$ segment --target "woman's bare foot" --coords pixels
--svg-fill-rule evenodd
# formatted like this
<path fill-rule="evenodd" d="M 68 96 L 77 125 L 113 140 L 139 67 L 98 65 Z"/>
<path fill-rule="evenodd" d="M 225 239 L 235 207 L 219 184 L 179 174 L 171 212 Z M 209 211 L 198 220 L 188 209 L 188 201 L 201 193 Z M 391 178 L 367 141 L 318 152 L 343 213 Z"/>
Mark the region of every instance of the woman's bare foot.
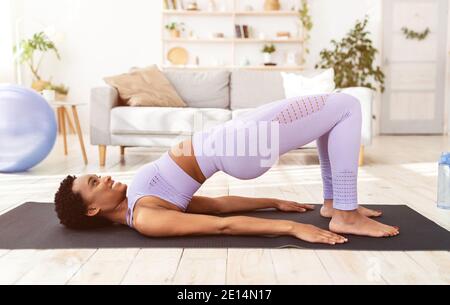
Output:
<path fill-rule="evenodd" d="M 326 200 L 323 205 L 320 212 L 321 216 L 325 218 L 332 218 L 335 210 L 333 207 L 333 201 L 327 200 Z M 359 213 L 363 215 L 370 218 L 375 217 L 379 217 L 383 215 L 382 211 L 379 211 L 370 209 L 360 206 L 358 209 Z"/>
<path fill-rule="evenodd" d="M 377 237 L 393 237 L 399 235 L 400 232 L 398 227 L 389 226 L 378 222 L 368 217 L 363 215 L 358 211 L 342 211 L 336 210 L 333 215 L 332 219 L 330 223 L 330 231 L 339 234 L 349 234 L 362 236 Z"/>

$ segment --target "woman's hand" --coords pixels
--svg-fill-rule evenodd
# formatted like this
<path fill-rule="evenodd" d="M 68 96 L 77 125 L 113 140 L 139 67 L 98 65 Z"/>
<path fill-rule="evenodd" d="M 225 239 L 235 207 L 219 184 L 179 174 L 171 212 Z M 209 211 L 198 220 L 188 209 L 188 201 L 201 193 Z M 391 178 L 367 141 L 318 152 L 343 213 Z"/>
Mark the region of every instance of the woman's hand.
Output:
<path fill-rule="evenodd" d="M 276 208 L 276 209 L 283 212 L 293 212 L 304 213 L 308 211 L 311 211 L 315 209 L 314 205 L 300 204 L 296 202 L 290 201 L 279 200 L 275 202 Z"/>
<path fill-rule="evenodd" d="M 348 239 L 342 236 L 336 234 L 329 231 L 323 230 L 319 228 L 312 225 L 308 225 L 304 224 L 296 223 L 291 234 L 293 236 L 301 240 L 312 243 L 318 243 L 334 245 L 339 244 L 343 244 L 348 242 Z"/>

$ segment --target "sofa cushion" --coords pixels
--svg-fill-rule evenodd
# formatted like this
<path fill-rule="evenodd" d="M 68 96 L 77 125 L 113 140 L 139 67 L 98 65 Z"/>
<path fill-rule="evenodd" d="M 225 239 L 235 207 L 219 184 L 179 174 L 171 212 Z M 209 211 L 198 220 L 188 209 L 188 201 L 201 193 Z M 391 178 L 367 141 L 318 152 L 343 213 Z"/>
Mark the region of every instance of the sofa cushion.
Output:
<path fill-rule="evenodd" d="M 294 97 L 311 95 L 332 93 L 336 89 L 335 78 L 335 74 L 334 69 L 329 69 L 316 76 L 308 77 L 301 75 L 293 73 L 288 73 L 282 72 L 281 74 L 283 79 L 286 98 L 294 98 Z"/>
<path fill-rule="evenodd" d="M 164 74 L 159 70 L 157 66 L 153 66 L 143 69 L 135 68 L 129 73 L 122 74 L 117 76 L 103 78 L 105 82 L 118 90 L 121 99 L 125 101 L 129 106 L 160 107 L 185 107 L 187 106 L 178 94 Z"/>
<path fill-rule="evenodd" d="M 188 105 L 189 107 L 198 108 L 214 108 L 229 109 L 230 100 L 229 95 L 230 72 L 225 70 L 219 71 L 206 71 L 202 72 L 194 71 L 165 70 L 164 73 L 182 98 Z"/>
<path fill-rule="evenodd" d="M 210 128 L 227 121 L 231 119 L 231 111 L 222 109 L 205 109 L 183 108 L 151 107 L 115 107 L 111 113 L 111 130 L 112 134 L 121 135 L 119 134 L 142 135 L 192 135 L 196 128 Z"/>
<path fill-rule="evenodd" d="M 232 72 L 230 85 L 231 93 L 231 110 L 250 108 L 256 108 L 265 104 L 286 98 L 283 80 L 281 72 L 275 71 L 258 71 L 238 70 Z M 312 77 L 321 74 L 325 70 L 307 70 L 296 74 L 305 76 L 306 77 Z"/>

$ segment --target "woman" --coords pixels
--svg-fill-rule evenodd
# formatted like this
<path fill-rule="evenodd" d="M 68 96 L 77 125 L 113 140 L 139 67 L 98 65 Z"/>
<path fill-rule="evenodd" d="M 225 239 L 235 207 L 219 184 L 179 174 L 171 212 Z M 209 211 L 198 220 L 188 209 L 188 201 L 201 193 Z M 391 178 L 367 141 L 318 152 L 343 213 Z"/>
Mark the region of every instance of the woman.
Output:
<path fill-rule="evenodd" d="M 55 197 L 56 211 L 62 223 L 68 227 L 78 229 L 92 228 L 111 223 L 127 225 L 144 235 L 154 237 L 197 235 L 257 235 L 272 236 L 289 235 L 312 243 L 340 244 L 349 241 L 344 237 L 337 234 L 349 234 L 376 237 L 391 237 L 399 234 L 399 228 L 382 224 L 370 218 L 380 216 L 381 212 L 375 211 L 358 206 L 357 187 L 358 164 L 362 122 L 361 107 L 358 100 L 347 94 L 337 93 L 333 94 L 300 97 L 278 101 L 265 105 L 248 114 L 206 131 L 195 133 L 193 137 L 173 148 L 156 161 L 145 166 L 138 171 L 130 186 L 115 182 L 111 178 L 89 175 L 78 178 L 70 176 L 65 179 Z M 193 196 L 203 183 L 217 172 L 222 171 L 238 179 L 254 179 L 266 173 L 276 162 L 281 155 L 310 143 L 317 140 L 324 187 L 324 205 L 321 210 L 321 215 L 331 219 L 330 232 L 308 225 L 282 220 L 272 220 L 244 217 L 219 217 L 213 215 L 270 208 L 291 212 L 305 212 L 314 208 L 313 206 L 272 199 L 254 199 L 230 196 L 217 198 Z"/>

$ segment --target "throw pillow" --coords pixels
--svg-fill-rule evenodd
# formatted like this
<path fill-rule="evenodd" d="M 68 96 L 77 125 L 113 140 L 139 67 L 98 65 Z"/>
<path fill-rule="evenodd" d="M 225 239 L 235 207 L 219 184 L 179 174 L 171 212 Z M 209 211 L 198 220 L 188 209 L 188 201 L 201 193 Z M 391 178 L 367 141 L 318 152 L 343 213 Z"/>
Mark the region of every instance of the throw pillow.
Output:
<path fill-rule="evenodd" d="M 318 75 L 311 78 L 300 75 L 293 73 L 282 73 L 283 80 L 286 98 L 291 98 L 299 96 L 304 96 L 318 94 L 322 94 L 333 93 L 336 86 L 334 80 L 335 74 L 333 69 L 328 69 Z"/>
<path fill-rule="evenodd" d="M 117 89 L 121 99 L 125 101 L 129 106 L 140 107 L 138 106 L 157 107 L 187 107 L 186 103 L 180 97 L 170 82 L 158 68 L 157 65 L 142 69 L 133 69 L 128 73 L 110 77 L 106 77 L 104 80 L 107 84 Z"/>

